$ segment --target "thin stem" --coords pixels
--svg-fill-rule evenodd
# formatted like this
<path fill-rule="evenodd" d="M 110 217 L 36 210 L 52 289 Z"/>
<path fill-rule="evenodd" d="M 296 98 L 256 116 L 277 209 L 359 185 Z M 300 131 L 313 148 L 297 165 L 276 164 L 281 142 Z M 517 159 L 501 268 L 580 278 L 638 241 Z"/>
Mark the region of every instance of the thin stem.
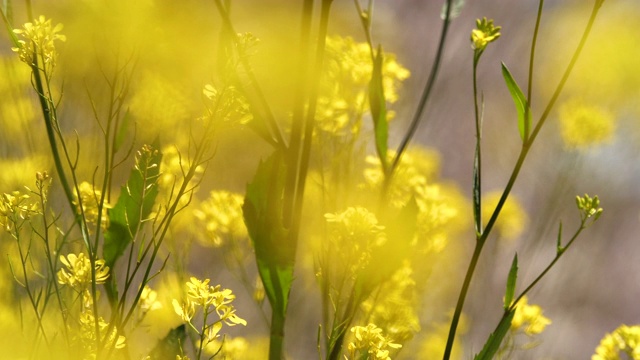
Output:
<path fill-rule="evenodd" d="M 513 187 L 528 153 L 532 146 L 539 132 L 546 121 L 569 76 L 572 71 L 589 35 L 601 4 L 600 2 L 596 2 L 586 27 L 584 31 L 578 46 L 573 55 L 554 93 L 532 133 L 523 143 L 520 154 L 508 182 L 496 207 L 482 234 L 477 238 L 475 250 L 468 268 L 466 277 L 459 295 L 457 304 L 451 324 L 447 345 L 443 359 L 448 360 L 450 357 L 457 326 L 467 292 L 479 257 L 483 247 Z"/>
<path fill-rule="evenodd" d="M 397 167 L 403 154 L 412 138 L 417 130 L 419 124 L 428 99 L 429 99 L 432 90 L 438 73 L 443 53 L 449 26 L 451 19 L 451 14 L 452 0 L 447 0 L 446 4 L 447 9 L 443 23 L 441 34 L 434 62 L 432 66 L 430 74 L 424 89 L 417 108 L 410 125 L 409 129 L 402 140 L 391 165 L 388 174 L 385 178 L 385 185 L 388 186 L 389 181 L 394 171 Z"/>
<path fill-rule="evenodd" d="M 544 0 L 540 0 L 535 25 L 531 47 L 529 65 L 528 73 L 527 96 L 527 102 L 528 106 L 525 107 L 525 111 L 524 118 L 527 119 L 530 115 L 532 100 L 533 69 L 534 66 L 535 52 L 537 42 L 537 38 L 539 33 L 539 27 L 542 15 L 542 12 L 544 4 Z M 525 121 L 525 125 L 524 138 L 528 139 L 530 129 L 529 128 L 530 125 L 528 121 Z"/>

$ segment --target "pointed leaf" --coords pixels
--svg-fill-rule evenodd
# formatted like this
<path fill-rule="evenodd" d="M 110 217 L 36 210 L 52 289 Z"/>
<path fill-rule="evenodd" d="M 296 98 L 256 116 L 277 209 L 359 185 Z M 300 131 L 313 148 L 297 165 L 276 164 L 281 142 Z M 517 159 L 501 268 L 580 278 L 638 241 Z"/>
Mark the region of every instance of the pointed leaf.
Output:
<path fill-rule="evenodd" d="M 149 354 L 150 359 L 159 360 L 175 360 L 177 355 L 183 353 L 183 349 L 187 347 L 185 342 L 186 338 L 186 328 L 184 324 L 179 326 L 169 331 L 169 332 L 163 339 L 159 340 L 157 344 Z"/>
<path fill-rule="evenodd" d="M 379 46 L 374 60 L 372 78 L 369 87 L 369 99 L 371 114 L 373 121 L 374 128 L 376 149 L 385 173 L 387 168 L 388 129 L 386 103 L 384 92 L 382 71 L 383 65 L 383 54 L 381 46 Z"/>
<path fill-rule="evenodd" d="M 514 298 L 518 269 L 518 265 L 517 252 L 514 256 L 507 280 L 507 284 L 505 296 L 504 301 L 504 308 L 505 310 L 509 308 Z"/>
<path fill-rule="evenodd" d="M 531 112 L 527 100 L 525 96 L 504 63 L 502 63 L 502 73 L 509 91 L 516 106 L 518 117 L 518 127 L 522 141 L 526 141 L 528 137 L 531 124 Z M 524 118 L 526 113 L 526 119 Z"/>
<path fill-rule="evenodd" d="M 117 134 L 115 138 L 114 145 L 114 151 L 118 151 L 121 147 L 125 140 L 128 133 L 129 133 L 129 129 L 131 121 L 131 116 L 128 108 L 122 119 L 122 121 L 118 129 Z"/>
<path fill-rule="evenodd" d="M 247 186 L 246 194 L 243 208 L 243 213 L 248 232 L 255 249 L 255 253 L 259 272 L 265 287 L 265 291 L 274 312 L 278 312 L 283 318 L 286 311 L 290 288 L 293 281 L 293 269 L 295 258 L 296 244 L 289 243 L 288 232 L 283 225 L 282 210 L 283 206 L 285 165 L 283 161 L 284 157 L 278 151 L 259 164 L 255 177 Z"/>
<path fill-rule="evenodd" d="M 474 357 L 474 360 L 492 360 L 495 354 L 498 350 L 511 325 L 511 323 L 515 313 L 515 308 L 514 310 L 509 311 L 507 315 L 502 318 L 495 332 L 490 335 L 481 352 Z"/>
<path fill-rule="evenodd" d="M 162 155 L 159 150 L 159 143 L 157 139 L 153 144 L 140 152 L 126 185 L 122 187 L 119 197 L 114 207 L 109 210 L 109 226 L 104 236 L 103 256 L 107 266 L 112 268 L 115 262 L 132 241 L 139 229 L 143 220 L 147 219 L 152 210 L 158 192 L 157 183 Z"/>

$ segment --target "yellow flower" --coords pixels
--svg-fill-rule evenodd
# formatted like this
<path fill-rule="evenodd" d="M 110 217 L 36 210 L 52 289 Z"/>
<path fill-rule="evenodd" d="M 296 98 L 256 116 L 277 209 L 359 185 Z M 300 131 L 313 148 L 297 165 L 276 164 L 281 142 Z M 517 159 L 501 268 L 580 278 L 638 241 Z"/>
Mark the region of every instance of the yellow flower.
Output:
<path fill-rule="evenodd" d="M 70 254 L 65 258 L 64 256 L 60 255 L 60 261 L 66 268 L 61 268 L 57 274 L 58 282 L 61 284 L 70 286 L 77 290 L 85 289 L 92 281 L 91 268 L 90 259 L 83 253 L 77 254 L 79 255 Z M 109 276 L 109 267 L 105 265 L 105 260 L 95 260 L 95 284 L 104 284 Z"/>
<path fill-rule="evenodd" d="M 395 343 L 390 339 L 386 337 L 382 334 L 382 329 L 378 328 L 375 324 L 369 323 L 366 327 L 360 326 L 353 326 L 350 330 L 354 339 L 347 346 L 351 359 L 358 359 L 357 354 L 360 353 L 367 353 L 374 356 L 373 359 L 392 360 L 389 356 L 390 349 L 397 349 L 402 347 L 402 345 Z"/>
<path fill-rule="evenodd" d="M 80 326 L 77 336 L 79 339 L 86 356 L 90 358 L 95 358 L 97 352 L 96 351 L 96 319 L 92 312 L 87 310 L 82 313 L 79 318 Z M 109 334 L 104 333 L 109 329 L 109 324 L 101 317 L 97 318 L 99 335 L 102 340 L 105 347 L 111 347 L 115 349 L 123 349 L 126 345 L 126 339 L 123 335 L 118 335 L 118 329 L 114 326 Z"/>
<path fill-rule="evenodd" d="M 503 206 L 500 214 L 495 224 L 495 230 L 499 233 L 501 237 L 507 240 L 515 240 L 520 236 L 526 227 L 528 222 L 528 216 L 520 202 L 512 195 L 507 198 Z M 486 226 L 497 205 L 502 194 L 503 193 L 499 191 L 489 193 L 482 198 L 482 207 L 481 212 L 483 224 Z"/>
<path fill-rule="evenodd" d="M 318 108 L 316 116 L 316 125 L 318 129 L 327 134 L 339 136 L 346 133 L 358 134 L 360 130 L 362 117 L 368 109 L 368 88 L 373 69 L 371 54 L 368 44 L 363 42 L 356 42 L 350 37 L 329 36 L 326 40 L 325 66 L 321 82 L 321 89 L 318 99 Z M 409 77 L 409 71 L 398 63 L 394 55 L 385 52 L 382 67 L 383 84 L 386 99 L 390 104 L 397 101 L 399 88 L 402 81 Z"/>
<path fill-rule="evenodd" d="M 244 200 L 242 195 L 226 191 L 211 191 L 210 197 L 201 204 L 200 209 L 194 211 L 194 216 L 204 223 L 206 230 L 206 239 L 202 239 L 202 236 L 198 237 L 206 245 L 212 244 L 216 248 L 224 245 L 226 241 L 232 241 L 247 238 L 247 230 L 244 221 L 242 207 Z"/>
<path fill-rule="evenodd" d="M 147 313 L 149 311 L 156 310 L 162 308 L 162 305 L 160 301 L 158 301 L 158 295 L 156 291 L 152 290 L 149 286 L 145 286 L 142 291 L 140 297 L 139 301 L 139 305 L 143 313 Z"/>
<path fill-rule="evenodd" d="M 640 325 L 629 326 L 625 325 L 622 325 L 611 333 L 605 335 L 596 349 L 594 354 L 591 359 L 594 360 L 616 360 L 621 359 L 620 352 L 624 353 L 628 359 L 640 359 Z"/>
<path fill-rule="evenodd" d="M 233 86 L 229 86 L 217 88 L 210 84 L 206 84 L 202 92 L 209 101 L 206 105 L 208 110 L 206 116 L 215 121 L 235 125 L 239 124 L 243 125 L 249 122 L 253 117 L 248 104 L 243 95 Z"/>
<path fill-rule="evenodd" d="M 15 191 L 10 194 L 4 193 L 0 199 L 0 226 L 9 232 L 14 230 L 20 227 L 20 223 L 24 220 L 27 220 L 33 214 L 38 212 L 38 204 L 34 202 L 32 203 L 28 202 L 30 196 L 27 194 L 23 194 L 19 191 Z"/>
<path fill-rule="evenodd" d="M 485 16 L 482 20 L 478 19 L 476 21 L 477 28 L 472 30 L 471 35 L 472 48 L 477 52 L 482 52 L 486 48 L 489 43 L 494 41 L 501 36 L 500 32 L 501 28 L 500 26 L 494 26 L 493 20 L 488 20 Z"/>
<path fill-rule="evenodd" d="M 561 136 L 566 148 L 571 149 L 584 150 L 592 146 L 598 145 L 611 142 L 614 136 L 616 126 L 615 117 L 607 110 L 595 105 L 588 105 L 580 101 L 574 99 L 563 104 L 560 109 L 559 115 Z"/>
<path fill-rule="evenodd" d="M 44 60 L 45 66 L 51 67 L 55 65 L 55 59 L 57 55 L 54 43 L 55 40 L 66 41 L 66 36 L 58 34 L 63 28 L 63 24 L 57 24 L 53 29 L 51 19 L 47 19 L 41 15 L 33 23 L 28 22 L 23 25 L 23 29 L 14 29 L 13 32 L 21 36 L 24 40 L 19 40 L 19 46 L 12 48 L 13 51 L 19 53 L 20 60 L 32 66 L 35 62 L 34 55 L 39 56 L 38 60 Z"/>
<path fill-rule="evenodd" d="M 525 334 L 530 336 L 538 334 L 544 331 L 545 327 L 551 323 L 551 320 L 542 315 L 542 310 L 540 306 L 536 305 L 529 305 L 527 296 L 523 296 L 518 303 L 516 309 L 511 325 L 511 330 L 515 332 L 516 331 L 523 330 Z"/>
<path fill-rule="evenodd" d="M 188 300 L 181 303 L 177 300 L 173 298 L 172 304 L 175 312 L 179 316 L 186 322 L 190 322 L 193 317 L 194 317 L 195 313 L 195 305 L 192 301 Z"/>
<path fill-rule="evenodd" d="M 100 216 L 101 227 L 104 231 L 109 227 L 109 218 L 106 210 L 111 207 L 105 200 L 102 206 L 101 216 L 99 213 L 99 206 L 102 195 L 101 190 L 96 190 L 94 186 L 84 180 L 78 187 L 78 192 L 74 194 L 74 204 L 78 212 L 83 211 L 85 219 L 88 224 L 97 225 L 98 217 Z M 81 210 L 80 204 L 83 206 Z"/>

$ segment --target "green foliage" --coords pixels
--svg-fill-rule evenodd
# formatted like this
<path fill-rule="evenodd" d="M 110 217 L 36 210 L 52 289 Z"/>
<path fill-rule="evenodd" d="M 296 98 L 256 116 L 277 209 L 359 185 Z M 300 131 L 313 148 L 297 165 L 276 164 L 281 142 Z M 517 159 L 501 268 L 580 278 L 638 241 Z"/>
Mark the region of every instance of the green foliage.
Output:
<path fill-rule="evenodd" d="M 531 113 L 528 102 L 525 96 L 504 63 L 502 63 L 502 73 L 506 84 L 514 102 L 515 103 L 518 116 L 518 127 L 521 139 L 527 142 L 531 125 Z"/>
<path fill-rule="evenodd" d="M 509 309 L 514 298 L 517 277 L 518 267 L 518 263 L 517 252 L 514 256 L 511 267 L 509 273 L 507 281 L 506 291 L 504 301 L 504 308 L 505 310 Z"/>
<path fill-rule="evenodd" d="M 104 238 L 103 256 L 107 266 L 112 267 L 127 247 L 133 241 L 143 222 L 151 214 L 158 192 L 157 183 L 162 155 L 159 151 L 159 142 L 157 139 L 151 146 L 140 152 L 126 185 L 121 188 L 121 192 L 116 204 L 109 212 L 109 227 L 105 233 Z"/>
<path fill-rule="evenodd" d="M 512 320 L 515 314 L 515 309 L 506 312 L 502 318 L 499 324 L 494 333 L 490 334 L 490 335 L 481 352 L 474 356 L 474 360 L 493 360 L 494 356 L 499 349 L 502 342 L 507 333 L 510 328 Z"/>

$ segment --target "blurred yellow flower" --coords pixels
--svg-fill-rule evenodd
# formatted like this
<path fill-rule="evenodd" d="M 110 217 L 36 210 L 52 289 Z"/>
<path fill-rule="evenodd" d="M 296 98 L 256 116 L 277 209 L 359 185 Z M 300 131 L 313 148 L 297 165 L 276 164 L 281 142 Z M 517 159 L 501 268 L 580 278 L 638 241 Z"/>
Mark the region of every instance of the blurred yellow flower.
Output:
<path fill-rule="evenodd" d="M 499 215 L 494 225 L 494 229 L 499 233 L 500 237 L 506 240 L 514 240 L 518 238 L 525 229 L 528 223 L 528 216 L 522 205 L 514 195 L 510 195 L 505 202 Z M 502 191 L 494 191 L 487 194 L 482 197 L 482 207 L 481 212 L 483 225 L 486 226 L 496 207 L 502 195 Z"/>
<path fill-rule="evenodd" d="M 228 241 L 240 240 L 248 236 L 243 216 L 242 207 L 245 198 L 240 194 L 220 190 L 218 191 L 211 191 L 208 199 L 201 203 L 200 208 L 194 211 L 194 216 L 203 222 L 206 229 L 205 236 L 198 236 L 198 239 L 205 245 L 212 245 L 215 247 L 221 247 Z"/>
<path fill-rule="evenodd" d="M 529 305 L 527 296 L 523 296 L 517 305 L 516 310 L 511 325 L 511 330 L 515 332 L 523 330 L 526 335 L 532 336 L 543 332 L 547 325 L 551 324 L 551 320 L 543 316 L 541 307 L 537 305 Z"/>
<path fill-rule="evenodd" d="M 620 351 L 626 355 L 625 359 L 640 359 L 640 325 L 629 326 L 625 325 L 622 325 L 611 333 L 605 335 L 596 349 L 594 355 L 590 358 L 593 360 L 621 360 Z"/>
<path fill-rule="evenodd" d="M 616 125 L 616 119 L 609 111 L 595 105 L 589 105 L 574 99 L 565 103 L 560 107 L 559 114 L 561 136 L 564 142 L 566 148 L 582 150 L 589 148 L 589 147 L 611 142 L 614 136 Z"/>
<path fill-rule="evenodd" d="M 95 186 L 85 181 L 78 186 L 78 190 L 74 195 L 75 198 L 74 203 L 78 212 L 83 211 L 86 222 L 92 225 L 96 225 L 98 221 L 98 217 L 100 216 L 101 227 L 104 231 L 109 227 L 109 218 L 106 210 L 111 207 L 106 201 L 103 202 L 101 215 L 99 213 L 99 206 L 102 196 L 102 192 L 94 187 Z"/>
<path fill-rule="evenodd" d="M 368 86 L 372 76 L 373 66 L 370 49 L 367 43 L 354 41 L 351 37 L 330 36 L 326 38 L 325 67 L 321 81 L 321 89 L 318 99 L 318 107 L 316 115 L 316 127 L 325 133 L 339 136 L 347 133 L 356 134 L 360 131 L 362 116 L 367 112 L 368 94 Z M 385 52 L 382 66 L 383 84 L 386 100 L 390 103 L 396 103 L 401 82 L 409 77 L 409 71 L 398 63 L 394 55 Z"/>

